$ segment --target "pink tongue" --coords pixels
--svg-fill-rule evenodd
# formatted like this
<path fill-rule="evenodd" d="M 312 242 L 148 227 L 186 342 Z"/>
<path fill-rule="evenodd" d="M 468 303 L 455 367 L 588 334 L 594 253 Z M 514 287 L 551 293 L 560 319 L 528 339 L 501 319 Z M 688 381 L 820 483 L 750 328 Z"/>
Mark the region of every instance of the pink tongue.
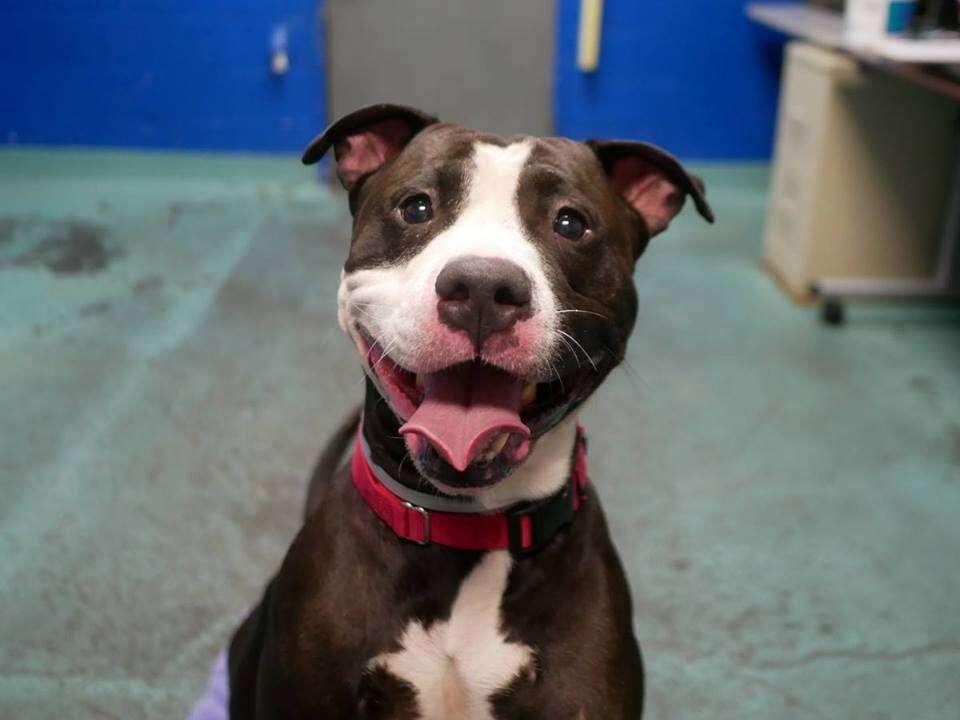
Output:
<path fill-rule="evenodd" d="M 406 436 L 408 444 L 417 436 L 428 442 L 458 471 L 464 471 L 481 451 L 485 450 L 493 436 L 505 432 L 519 433 L 525 440 L 531 432 L 520 420 L 519 412 L 523 381 L 506 373 L 481 363 L 469 363 L 425 376 L 424 398 L 418 408 L 399 431 Z"/>

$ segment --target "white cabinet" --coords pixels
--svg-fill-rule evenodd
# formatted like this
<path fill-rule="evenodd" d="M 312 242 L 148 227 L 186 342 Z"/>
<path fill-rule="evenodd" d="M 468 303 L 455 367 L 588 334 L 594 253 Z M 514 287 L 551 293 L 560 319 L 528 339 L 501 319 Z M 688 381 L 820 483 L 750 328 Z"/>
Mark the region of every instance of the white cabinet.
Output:
<path fill-rule="evenodd" d="M 795 41 L 788 46 L 782 83 L 771 193 L 766 222 L 764 264 L 795 299 L 808 299 L 812 282 L 825 277 L 862 278 L 925 278 L 934 274 L 947 204 L 956 147 L 957 106 L 948 100 L 898 78 L 858 67 L 856 60 L 842 53 Z"/>

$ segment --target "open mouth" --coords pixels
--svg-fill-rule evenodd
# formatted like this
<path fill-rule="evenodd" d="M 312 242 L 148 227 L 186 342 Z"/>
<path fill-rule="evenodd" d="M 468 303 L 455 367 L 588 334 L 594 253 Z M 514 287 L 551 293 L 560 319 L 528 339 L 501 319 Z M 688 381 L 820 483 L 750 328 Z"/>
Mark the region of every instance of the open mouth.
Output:
<path fill-rule="evenodd" d="M 417 374 L 396 363 L 362 326 L 358 326 L 368 364 L 381 388 L 404 423 L 400 430 L 413 457 L 422 466 L 443 470 L 444 481 L 454 480 L 457 485 L 481 486 L 491 484 L 504 476 L 528 455 L 533 440 L 558 421 L 580 397 L 585 378 L 576 375 L 547 382 L 538 382 L 516 376 L 478 359 L 457 364 L 434 372 Z M 444 463 L 449 468 L 437 468 Z"/>

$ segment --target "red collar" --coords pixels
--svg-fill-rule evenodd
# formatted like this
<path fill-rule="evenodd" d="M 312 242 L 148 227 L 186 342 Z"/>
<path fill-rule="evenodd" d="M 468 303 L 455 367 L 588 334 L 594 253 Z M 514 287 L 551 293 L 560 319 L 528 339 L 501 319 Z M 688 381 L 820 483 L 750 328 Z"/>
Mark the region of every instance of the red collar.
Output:
<path fill-rule="evenodd" d="M 463 550 L 482 550 L 509 549 L 516 553 L 531 553 L 541 548 L 563 527 L 571 522 L 580 506 L 587 496 L 586 442 L 583 436 L 582 428 L 578 427 L 571 478 L 561 491 L 542 501 L 488 514 L 445 512 L 425 509 L 398 497 L 376 477 L 362 449 L 362 426 L 356 439 L 351 462 L 352 479 L 359 493 L 375 513 L 401 538 L 424 545 L 435 544 Z"/>

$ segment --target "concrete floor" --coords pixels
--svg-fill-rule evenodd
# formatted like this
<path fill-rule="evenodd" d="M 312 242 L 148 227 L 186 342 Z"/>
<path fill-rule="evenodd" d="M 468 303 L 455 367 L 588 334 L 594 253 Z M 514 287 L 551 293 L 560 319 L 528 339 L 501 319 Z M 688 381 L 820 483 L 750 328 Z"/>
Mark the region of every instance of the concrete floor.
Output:
<path fill-rule="evenodd" d="M 9 150 L 0 152 L 0 645 L 0 718 L 181 718 L 205 683 L 208 664 L 279 561 L 297 526 L 306 473 L 328 431 L 362 391 L 353 352 L 335 326 L 334 293 L 349 226 L 341 199 L 328 195 L 294 159 Z M 831 330 L 785 300 L 757 268 L 767 174 L 763 166 L 701 166 L 720 222 L 711 229 L 688 214 L 654 242 L 637 271 L 642 313 L 626 367 L 611 378 L 587 411 L 593 470 L 633 584 L 639 634 L 648 664 L 649 718 L 958 718 L 960 696 L 960 317 L 953 311 L 908 309 L 856 309 L 847 329 Z"/>

